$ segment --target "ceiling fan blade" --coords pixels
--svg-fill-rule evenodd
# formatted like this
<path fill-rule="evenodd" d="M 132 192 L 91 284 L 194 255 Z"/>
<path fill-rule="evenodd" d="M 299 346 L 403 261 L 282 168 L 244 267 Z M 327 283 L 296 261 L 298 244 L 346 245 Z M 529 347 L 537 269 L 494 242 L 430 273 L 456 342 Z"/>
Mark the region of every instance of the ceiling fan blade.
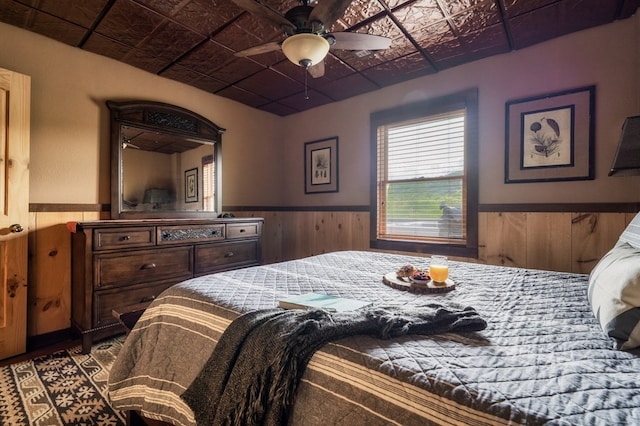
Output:
<path fill-rule="evenodd" d="M 322 23 L 327 31 L 332 25 L 340 18 L 343 16 L 346 10 L 353 0 L 320 0 L 316 6 L 314 7 L 309 16 L 309 22 L 317 21 Z"/>
<path fill-rule="evenodd" d="M 243 57 L 251 56 L 270 52 L 282 49 L 281 48 L 281 42 L 271 42 L 256 46 L 234 53 L 234 56 Z"/>
<path fill-rule="evenodd" d="M 319 78 L 325 75 L 325 64 L 324 60 L 323 60 L 312 66 L 307 69 L 310 75 L 314 78 Z"/>
<path fill-rule="evenodd" d="M 251 0 L 232 0 L 236 5 L 251 13 L 269 20 L 286 31 L 286 29 L 293 31 L 295 30 L 295 26 L 280 13 L 257 1 Z"/>
<path fill-rule="evenodd" d="M 328 35 L 333 36 L 336 41 L 332 48 L 346 50 L 381 50 L 388 49 L 391 43 L 391 39 L 381 36 L 360 33 L 346 32 L 335 32 Z"/>

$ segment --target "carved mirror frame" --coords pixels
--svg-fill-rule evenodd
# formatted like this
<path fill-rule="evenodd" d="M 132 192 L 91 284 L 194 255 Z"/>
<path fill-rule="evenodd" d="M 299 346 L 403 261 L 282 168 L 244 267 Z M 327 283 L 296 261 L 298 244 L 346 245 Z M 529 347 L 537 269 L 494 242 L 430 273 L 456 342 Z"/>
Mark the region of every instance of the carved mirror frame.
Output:
<path fill-rule="evenodd" d="M 204 117 L 184 108 L 160 102 L 139 100 L 126 102 L 106 101 L 110 112 L 111 140 L 111 219 L 182 218 L 214 217 L 221 211 L 222 205 L 221 179 L 222 173 L 222 135 L 225 130 Z M 154 134 L 163 139 L 169 139 L 173 145 L 193 146 L 198 144 L 213 145 L 212 154 L 213 154 L 216 179 L 214 188 L 216 204 L 213 211 L 193 210 L 184 209 L 133 210 L 129 208 L 131 203 L 124 200 L 123 152 L 126 147 L 140 149 L 126 132 L 133 130 L 146 134 Z M 180 180 L 174 184 L 185 189 L 185 204 L 194 201 L 187 196 L 193 197 L 198 192 L 187 194 L 190 188 L 183 185 L 197 178 L 197 169 L 180 171 Z"/>

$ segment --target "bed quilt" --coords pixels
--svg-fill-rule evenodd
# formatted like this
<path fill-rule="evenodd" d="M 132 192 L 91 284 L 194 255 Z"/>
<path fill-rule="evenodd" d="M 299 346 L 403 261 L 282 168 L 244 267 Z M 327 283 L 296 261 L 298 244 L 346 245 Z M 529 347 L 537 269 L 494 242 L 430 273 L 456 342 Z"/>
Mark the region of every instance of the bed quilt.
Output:
<path fill-rule="evenodd" d="M 433 300 L 443 304 L 451 302 L 475 308 L 488 325 L 485 330 L 469 333 L 448 333 L 431 336 L 411 335 L 385 340 L 369 336 L 352 336 L 328 343 L 312 356 L 298 388 L 288 423 L 296 425 L 356 424 L 385 425 L 465 424 L 470 425 L 523 424 L 533 425 L 634 424 L 640 423 L 640 358 L 637 353 L 615 350 L 612 342 L 600 329 L 587 300 L 588 276 L 450 261 L 450 277 L 457 285 L 452 292 L 435 294 L 414 294 L 384 285 L 382 276 L 408 263 L 426 269 L 430 259 L 376 252 L 349 251 L 330 253 L 292 261 L 220 273 L 192 279 L 169 288 L 150 305 L 127 338 L 109 377 L 109 394 L 115 409 L 140 411 L 145 416 L 178 425 L 195 425 L 194 414 L 181 396 L 202 370 L 227 326 L 242 313 L 276 307 L 280 298 L 313 291 L 370 301 L 380 305 L 420 305 Z"/>

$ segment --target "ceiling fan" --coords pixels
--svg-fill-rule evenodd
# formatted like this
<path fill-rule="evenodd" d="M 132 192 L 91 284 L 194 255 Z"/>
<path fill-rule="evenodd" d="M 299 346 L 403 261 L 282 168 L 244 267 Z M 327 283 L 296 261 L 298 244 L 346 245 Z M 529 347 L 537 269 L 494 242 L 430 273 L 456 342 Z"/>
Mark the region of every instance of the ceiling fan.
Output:
<path fill-rule="evenodd" d="M 280 42 L 270 42 L 240 51 L 235 53 L 236 56 L 243 57 L 281 50 L 291 62 L 306 69 L 312 77 L 320 77 L 324 75 L 324 59 L 330 48 L 346 50 L 383 50 L 389 48 L 391 40 L 387 37 L 351 32 L 327 32 L 331 27 L 344 13 L 353 0 L 300 0 L 301 5 L 292 8 L 283 15 L 258 0 L 231 0 L 238 6 L 253 14 L 267 19 L 278 26 L 284 31 L 286 38 Z M 318 3 L 315 7 L 309 4 Z"/>

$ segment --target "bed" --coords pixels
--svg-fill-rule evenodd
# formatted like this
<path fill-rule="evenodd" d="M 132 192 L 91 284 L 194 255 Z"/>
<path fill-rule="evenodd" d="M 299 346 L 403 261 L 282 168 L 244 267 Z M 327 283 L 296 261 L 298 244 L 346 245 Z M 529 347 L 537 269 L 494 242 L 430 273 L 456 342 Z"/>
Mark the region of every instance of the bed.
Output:
<path fill-rule="evenodd" d="M 182 396 L 211 361 L 217 343 L 232 321 L 249 312 L 275 309 L 279 300 L 289 295 L 317 292 L 370 301 L 377 306 L 413 306 L 431 303 L 472 307 L 487 324 L 485 330 L 469 332 L 447 332 L 427 336 L 411 334 L 387 339 L 357 334 L 326 343 L 314 353 L 300 378 L 288 416 L 289 425 L 405 425 L 450 424 L 475 425 L 519 424 L 537 425 L 640 424 L 640 343 L 636 336 L 640 279 L 640 214 L 590 275 L 564 273 L 450 261 L 450 277 L 455 283 L 455 290 L 434 294 L 416 294 L 384 284 L 383 276 L 407 263 L 426 269 L 430 258 L 366 251 L 345 251 L 197 277 L 171 287 L 152 303 L 129 334 L 109 378 L 109 395 L 115 409 L 136 411 L 143 416 L 176 425 L 194 425 L 197 414 Z M 611 290 L 610 276 L 625 282 Z"/>

